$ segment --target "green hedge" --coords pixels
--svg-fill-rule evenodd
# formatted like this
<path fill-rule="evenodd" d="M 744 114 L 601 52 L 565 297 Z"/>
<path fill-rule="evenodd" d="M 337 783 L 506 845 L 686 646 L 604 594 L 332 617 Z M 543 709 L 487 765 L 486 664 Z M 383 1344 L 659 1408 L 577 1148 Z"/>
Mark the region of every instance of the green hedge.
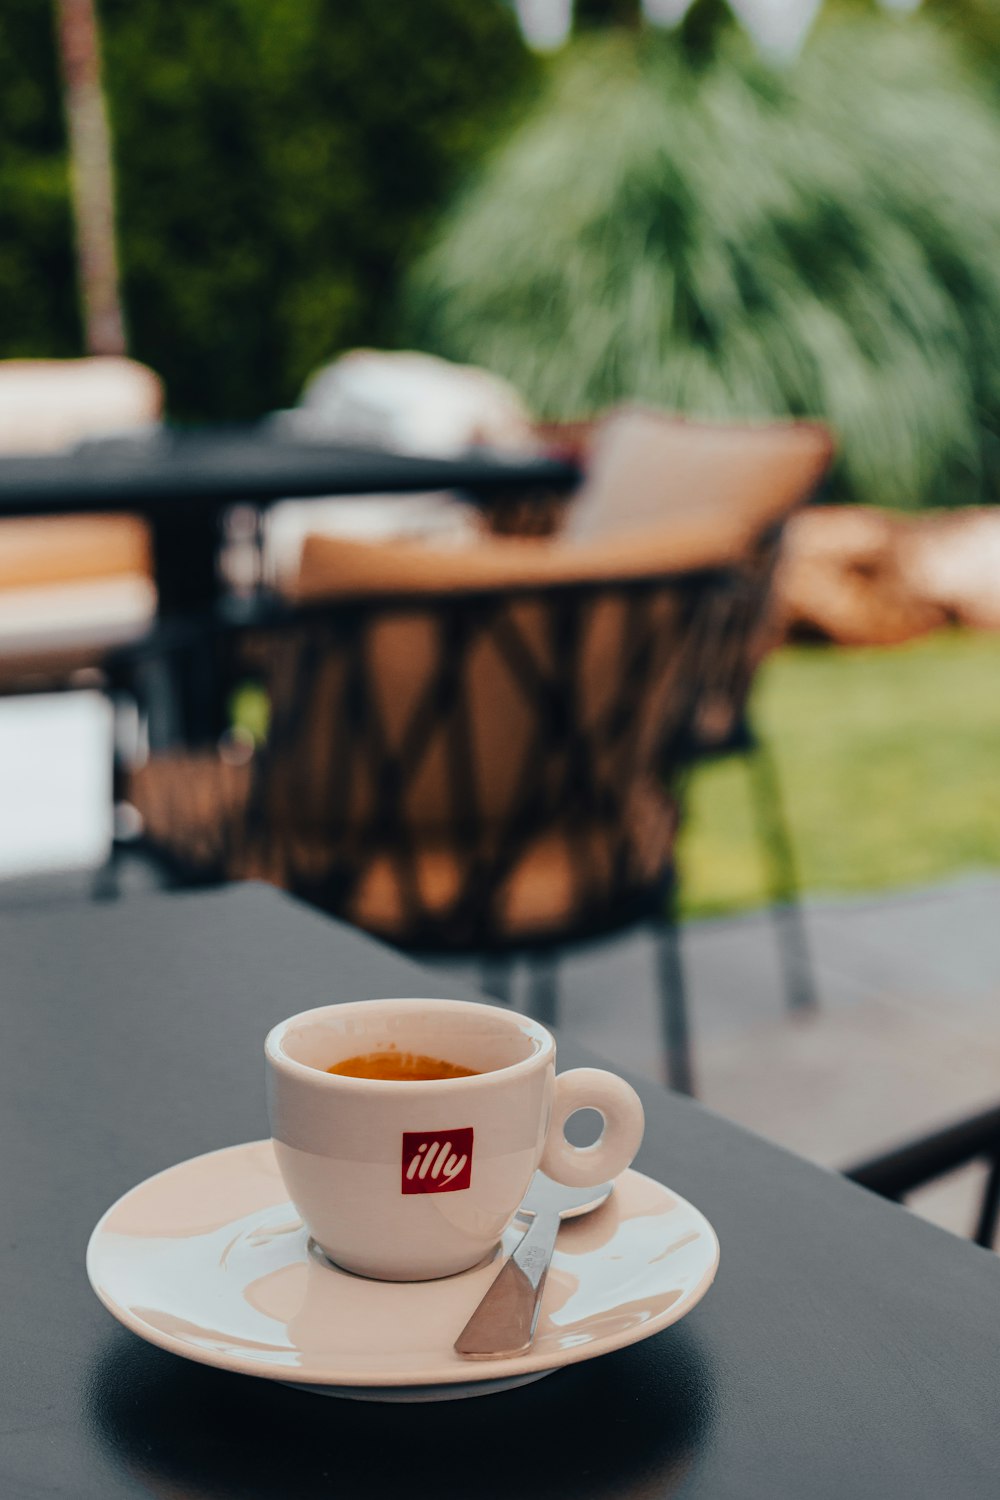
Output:
<path fill-rule="evenodd" d="M 65 355 L 78 352 L 80 336 L 72 258 L 68 187 L 57 86 L 52 12 L 37 0 L 4 0 L 0 10 L 0 356 Z"/>
<path fill-rule="evenodd" d="M 499 0 L 430 0 L 377 7 L 363 0 L 100 0 L 106 79 L 116 146 L 121 250 L 131 351 L 163 374 L 176 415 L 238 419 L 293 400 L 308 371 L 346 345 L 392 342 L 394 299 L 401 270 L 425 240 L 443 201 L 531 82 L 532 67 L 511 14 Z M 80 348 L 71 264 L 51 7 L 42 0 L 4 0 L 0 20 L 0 353 L 66 354 Z"/>

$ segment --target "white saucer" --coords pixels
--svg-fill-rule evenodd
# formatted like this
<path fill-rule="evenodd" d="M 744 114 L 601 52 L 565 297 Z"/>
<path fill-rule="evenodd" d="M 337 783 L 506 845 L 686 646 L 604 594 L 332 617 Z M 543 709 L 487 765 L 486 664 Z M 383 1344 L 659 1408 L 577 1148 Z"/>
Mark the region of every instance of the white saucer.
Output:
<path fill-rule="evenodd" d="M 149 1342 L 198 1362 L 338 1396 L 384 1401 L 431 1401 L 492 1393 L 528 1383 L 559 1368 L 642 1340 L 679 1320 L 697 1304 L 714 1279 L 719 1257 L 717 1237 L 702 1213 L 660 1184 L 631 1170 L 621 1176 L 609 1201 L 590 1215 L 563 1224 L 546 1287 L 534 1346 L 522 1355 L 474 1366 L 454 1353 L 452 1343 L 496 1273 L 499 1257 L 464 1274 L 433 1282 L 387 1283 L 358 1278 L 333 1267 L 314 1250 L 285 1193 L 269 1140 L 219 1150 L 174 1166 L 132 1189 L 107 1211 L 93 1231 L 87 1251 L 87 1272 L 98 1297 L 120 1322 Z M 515 1226 L 505 1234 L 503 1249 L 509 1253 L 522 1231 Z"/>

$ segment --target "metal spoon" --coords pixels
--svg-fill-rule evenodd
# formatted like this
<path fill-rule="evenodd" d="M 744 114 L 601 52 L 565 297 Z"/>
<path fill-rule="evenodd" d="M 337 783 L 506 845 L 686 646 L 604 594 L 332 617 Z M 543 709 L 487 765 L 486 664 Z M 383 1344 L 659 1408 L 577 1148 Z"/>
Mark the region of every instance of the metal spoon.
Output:
<path fill-rule="evenodd" d="M 613 1183 L 577 1189 L 562 1186 L 538 1171 L 516 1216 L 531 1219 L 526 1233 L 500 1271 L 455 1342 L 455 1351 L 467 1359 L 496 1359 L 524 1352 L 533 1341 L 545 1281 L 562 1218 L 584 1215 L 604 1203 L 613 1191 Z"/>

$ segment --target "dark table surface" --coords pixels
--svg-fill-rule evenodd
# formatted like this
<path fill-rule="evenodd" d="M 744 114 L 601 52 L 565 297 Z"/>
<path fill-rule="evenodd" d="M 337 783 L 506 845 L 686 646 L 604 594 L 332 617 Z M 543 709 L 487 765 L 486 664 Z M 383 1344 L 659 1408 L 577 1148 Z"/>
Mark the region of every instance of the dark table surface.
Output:
<path fill-rule="evenodd" d="M 261 1049 L 264 1033 L 277 1018 L 314 1004 L 378 995 L 456 993 L 454 984 L 260 886 L 209 894 L 144 896 L 105 906 L 67 905 L 0 918 L 3 1047 L 0 1051 L 0 1103 L 4 1148 L 0 1493 L 11 1500 L 100 1500 L 153 1495 L 168 1500 L 297 1500 L 301 1497 L 617 1497 L 691 1496 L 693 1500 L 996 1500 L 1000 1484 L 1000 1261 L 833 1176 L 778 1150 L 686 1100 L 642 1084 L 648 1131 L 637 1165 L 692 1199 L 715 1223 L 723 1252 L 718 1280 L 703 1303 L 682 1323 L 636 1346 L 510 1393 L 433 1409 L 337 1402 L 192 1364 L 143 1343 L 113 1322 L 88 1288 L 83 1250 L 93 1224 L 112 1200 L 147 1175 L 201 1151 L 266 1135 Z M 570 1042 L 559 1042 L 562 1067 L 587 1060 Z"/>
<path fill-rule="evenodd" d="M 421 457 L 339 443 L 293 440 L 260 428 L 161 431 L 154 434 L 90 442 L 62 455 L 0 457 L 0 515 L 128 510 L 156 517 L 193 498 L 204 511 L 238 502 L 268 502 L 284 497 L 466 489 L 476 492 L 526 486 L 569 488 L 579 477 L 574 465 L 557 458 L 535 457 L 507 458 L 482 450 L 451 458 Z"/>

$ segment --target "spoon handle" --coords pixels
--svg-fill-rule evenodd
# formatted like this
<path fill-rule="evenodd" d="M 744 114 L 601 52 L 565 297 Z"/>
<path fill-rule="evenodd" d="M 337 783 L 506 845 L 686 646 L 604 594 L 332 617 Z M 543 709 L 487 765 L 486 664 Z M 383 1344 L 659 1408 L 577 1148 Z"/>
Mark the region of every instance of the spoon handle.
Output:
<path fill-rule="evenodd" d="M 469 1359 L 490 1359 L 510 1356 L 525 1351 L 533 1339 L 546 1277 L 558 1234 L 560 1218 L 557 1213 L 540 1212 L 534 1215 L 525 1234 L 492 1283 L 455 1343 L 455 1351 Z"/>

